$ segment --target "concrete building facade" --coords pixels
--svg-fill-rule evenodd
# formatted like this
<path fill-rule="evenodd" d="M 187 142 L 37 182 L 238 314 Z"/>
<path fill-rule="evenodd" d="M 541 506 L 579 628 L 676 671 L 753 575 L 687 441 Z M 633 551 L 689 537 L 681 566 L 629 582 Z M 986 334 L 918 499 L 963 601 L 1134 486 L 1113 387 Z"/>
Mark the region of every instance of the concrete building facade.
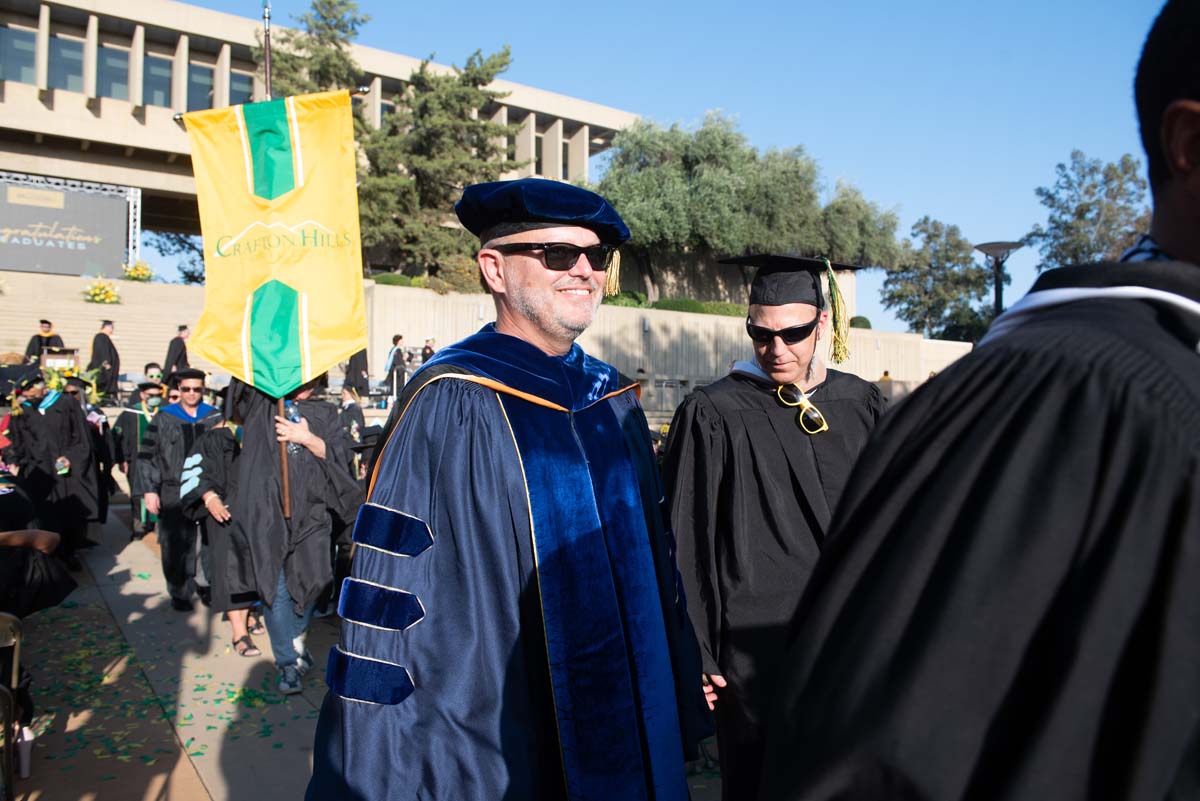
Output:
<path fill-rule="evenodd" d="M 141 188 L 145 229 L 200 233 L 187 136 L 174 117 L 176 113 L 265 99 L 265 90 L 251 56 L 258 43 L 262 22 L 167 0 L 5 0 L 0 5 L 0 170 Z M 588 159 L 610 147 L 613 135 L 637 119 L 633 113 L 507 81 L 496 81 L 491 88 L 508 95 L 482 112 L 497 122 L 520 125 L 513 144 L 517 160 L 530 162 L 512 177 L 535 175 L 570 181 L 588 180 Z M 363 72 L 362 83 L 370 91 L 354 100 L 369 124 L 379 126 L 420 59 L 354 44 L 351 53 Z M 451 67 L 432 64 L 433 70 L 449 72 Z"/>

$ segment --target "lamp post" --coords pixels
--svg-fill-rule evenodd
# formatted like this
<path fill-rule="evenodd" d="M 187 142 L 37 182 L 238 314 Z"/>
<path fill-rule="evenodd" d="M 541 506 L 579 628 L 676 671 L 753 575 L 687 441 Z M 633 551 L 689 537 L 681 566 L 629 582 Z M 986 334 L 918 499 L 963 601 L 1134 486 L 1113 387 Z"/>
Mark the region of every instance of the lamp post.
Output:
<path fill-rule="evenodd" d="M 994 317 L 998 317 L 1003 312 L 1003 293 L 1004 265 L 1012 252 L 1023 247 L 1023 242 L 998 241 L 976 245 L 975 249 L 985 254 L 991 263 L 994 287 Z"/>

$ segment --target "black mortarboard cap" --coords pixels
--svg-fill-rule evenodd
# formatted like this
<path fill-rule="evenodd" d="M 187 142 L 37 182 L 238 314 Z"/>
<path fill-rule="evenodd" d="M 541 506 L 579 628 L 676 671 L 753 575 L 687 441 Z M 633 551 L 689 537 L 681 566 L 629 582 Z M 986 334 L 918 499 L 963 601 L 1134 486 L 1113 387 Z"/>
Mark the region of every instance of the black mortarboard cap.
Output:
<path fill-rule="evenodd" d="M 186 368 L 177 371 L 171 375 L 170 379 L 173 386 L 177 386 L 183 379 L 198 379 L 202 381 L 206 380 L 207 376 L 205 372 L 196 368 Z"/>
<path fill-rule="evenodd" d="M 90 387 L 91 387 L 93 383 L 84 378 L 79 376 L 71 376 L 66 379 L 65 384 L 76 386 L 86 391 Z"/>
<path fill-rule="evenodd" d="M 40 325 L 52 325 L 51 321 L 46 319 L 40 319 L 39 322 Z"/>
<path fill-rule="evenodd" d="M 0 399 L 10 397 L 15 391 L 25 389 L 43 380 L 41 371 L 37 367 L 22 365 L 0 367 Z"/>
<path fill-rule="evenodd" d="M 113 325 L 113 321 L 108 319 L 105 319 L 101 321 L 101 327 L 103 327 Z"/>
<path fill-rule="evenodd" d="M 373 449 L 376 445 L 383 431 L 383 427 L 379 425 L 371 425 L 363 428 L 360 433 L 360 437 L 361 441 L 351 445 L 351 450 L 358 452 L 364 452 Z"/>
<path fill-rule="evenodd" d="M 821 276 L 828 268 L 824 259 L 768 254 L 753 254 L 744 256 L 721 259 L 718 263 L 755 266 L 759 268 L 751 284 L 749 304 L 776 306 L 794 303 L 804 303 L 821 308 L 825 306 L 821 285 Z M 853 270 L 858 268 L 849 265 L 831 264 L 832 268 L 838 270 Z"/>
<path fill-rule="evenodd" d="M 180 334 L 181 333 L 186 330 L 190 327 L 186 324 L 181 324 L 177 326 L 177 330 Z"/>
<path fill-rule="evenodd" d="M 483 241 L 496 237 L 490 233 L 505 226 L 505 233 L 515 233 L 527 224 L 531 227 L 568 225 L 584 227 L 595 231 L 603 243 L 618 245 L 630 239 L 629 229 L 611 204 L 598 194 L 568 183 L 536 178 L 525 178 L 516 180 L 480 183 L 466 187 L 461 198 L 455 205 L 455 210 L 464 227 Z"/>
<path fill-rule="evenodd" d="M 163 390 L 163 385 L 157 382 L 146 381 L 138 384 L 136 388 L 140 391 L 144 391 L 152 389 L 156 389 Z"/>
<path fill-rule="evenodd" d="M 749 304 L 754 305 L 778 306 L 794 303 L 811 304 L 822 310 L 825 306 L 821 285 L 821 273 L 826 272 L 829 281 L 832 336 L 832 358 L 835 363 L 842 363 L 849 357 L 848 344 L 848 322 L 846 306 L 834 274 L 834 270 L 855 270 L 860 268 L 851 265 L 832 263 L 825 259 L 767 254 L 758 254 L 722 259 L 718 263 L 759 266 L 751 285 Z"/>

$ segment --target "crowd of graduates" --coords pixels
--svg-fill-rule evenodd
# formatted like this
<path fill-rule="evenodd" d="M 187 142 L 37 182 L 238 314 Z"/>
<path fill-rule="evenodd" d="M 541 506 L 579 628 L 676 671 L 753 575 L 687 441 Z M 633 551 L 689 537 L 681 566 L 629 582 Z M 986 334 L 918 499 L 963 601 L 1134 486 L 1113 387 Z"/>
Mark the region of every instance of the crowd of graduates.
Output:
<path fill-rule="evenodd" d="M 74 355 L 44 319 L 24 354 L 8 354 L 0 372 L 0 610 L 23 617 L 62 602 L 77 585 L 72 574 L 82 571 L 81 551 L 98 545 L 100 526 L 108 522 L 111 499 L 128 500 L 129 537 L 158 544 L 171 610 L 190 613 L 197 599 L 228 622 L 233 651 L 244 658 L 263 654 L 254 636 L 269 635 L 282 693 L 299 692 L 301 676 L 314 662 L 302 643 L 313 612 L 334 609 L 334 565 L 347 564 L 350 530 L 362 498 L 367 456 L 380 429 L 367 426 L 361 403 L 369 383 L 347 380 L 334 401 L 322 376 L 279 401 L 235 380 L 220 387 L 209 386 L 207 373 L 189 366 L 184 325 L 170 342 L 166 360 L 144 364 L 141 374 L 121 376 L 111 321 L 105 321 L 95 339 L 87 369 L 62 368 L 61 355 Z M 389 376 L 400 386 L 415 360 L 402 345 L 389 354 Z M 28 672 L 19 691 L 22 719 L 32 719 Z M 111 509 L 124 522 L 124 508 Z"/>

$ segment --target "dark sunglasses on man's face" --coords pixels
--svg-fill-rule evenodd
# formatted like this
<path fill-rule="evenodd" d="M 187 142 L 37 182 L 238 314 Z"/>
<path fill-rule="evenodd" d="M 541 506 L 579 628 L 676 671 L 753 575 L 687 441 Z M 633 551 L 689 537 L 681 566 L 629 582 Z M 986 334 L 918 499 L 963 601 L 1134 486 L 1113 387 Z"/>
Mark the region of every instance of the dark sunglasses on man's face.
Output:
<path fill-rule="evenodd" d="M 819 314 L 818 317 L 806 324 L 775 330 L 752 324 L 747 317 L 746 329 L 749 336 L 755 343 L 771 345 L 777 335 L 785 344 L 793 345 L 803 341 L 809 337 L 818 324 Z"/>
<path fill-rule="evenodd" d="M 180 387 L 178 391 L 181 393 L 202 393 L 205 389 L 202 387 Z"/>
<path fill-rule="evenodd" d="M 508 254 L 538 251 L 542 252 L 544 263 L 547 268 L 556 271 L 567 271 L 573 268 L 581 255 L 586 255 L 591 268 L 596 271 L 605 271 L 611 266 L 616 247 L 612 245 L 604 244 L 582 247 L 566 243 L 555 243 L 510 243 L 495 245 L 492 249 Z"/>

